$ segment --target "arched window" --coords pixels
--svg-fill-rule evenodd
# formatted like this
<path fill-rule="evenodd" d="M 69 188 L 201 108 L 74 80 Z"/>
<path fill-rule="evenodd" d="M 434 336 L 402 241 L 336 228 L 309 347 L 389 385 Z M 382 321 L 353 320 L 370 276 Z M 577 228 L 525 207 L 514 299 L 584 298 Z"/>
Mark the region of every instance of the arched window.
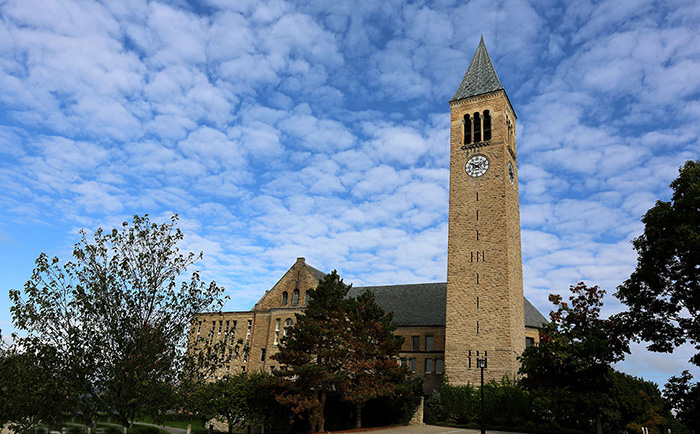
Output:
<path fill-rule="evenodd" d="M 295 289 L 293 293 L 292 304 L 293 305 L 299 305 L 300 293 L 299 289 Z"/>
<path fill-rule="evenodd" d="M 472 140 L 471 133 L 471 118 L 469 114 L 465 114 L 464 117 L 463 121 L 464 129 L 464 144 L 470 144 Z"/>
<path fill-rule="evenodd" d="M 477 143 L 481 141 L 481 118 L 479 113 L 475 111 L 474 116 L 473 122 L 474 128 L 474 142 Z"/>
<path fill-rule="evenodd" d="M 287 318 L 285 321 L 285 325 L 283 334 L 285 337 L 288 336 L 289 332 L 289 326 L 290 328 L 293 324 L 293 320 L 291 318 Z"/>
<path fill-rule="evenodd" d="M 485 110 L 483 113 L 483 135 L 484 141 L 492 140 L 491 139 L 491 119 L 489 110 Z"/>
<path fill-rule="evenodd" d="M 282 297 L 281 304 L 283 306 L 287 305 L 288 301 L 288 295 L 287 291 L 285 291 L 282 293 Z"/>

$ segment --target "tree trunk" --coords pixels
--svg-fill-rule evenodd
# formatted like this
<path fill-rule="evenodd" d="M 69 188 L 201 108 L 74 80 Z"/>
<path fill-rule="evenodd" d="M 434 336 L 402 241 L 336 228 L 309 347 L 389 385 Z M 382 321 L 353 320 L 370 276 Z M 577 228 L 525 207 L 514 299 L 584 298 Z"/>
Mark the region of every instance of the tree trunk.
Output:
<path fill-rule="evenodd" d="M 603 433 L 602 426 L 602 420 L 600 412 L 600 409 L 597 409 L 596 412 L 596 428 L 597 434 L 601 434 Z"/>
<path fill-rule="evenodd" d="M 357 402 L 356 407 L 356 413 L 355 428 L 361 428 L 362 412 L 362 404 Z"/>
<path fill-rule="evenodd" d="M 324 388 L 321 393 L 320 408 L 319 433 L 320 432 L 325 432 L 325 411 L 326 395 L 326 391 Z"/>

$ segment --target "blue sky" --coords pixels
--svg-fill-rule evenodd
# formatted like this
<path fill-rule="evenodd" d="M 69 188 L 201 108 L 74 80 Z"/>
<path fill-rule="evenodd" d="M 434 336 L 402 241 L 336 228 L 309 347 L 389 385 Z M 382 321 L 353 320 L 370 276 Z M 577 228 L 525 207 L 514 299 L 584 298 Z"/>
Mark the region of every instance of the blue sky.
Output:
<path fill-rule="evenodd" d="M 498 74 L 518 115 L 518 144 L 525 295 L 545 314 L 549 312 L 548 293 L 565 293 L 570 284 L 583 280 L 612 292 L 631 272 L 637 259 L 629 241 L 642 232 L 640 217 L 658 199 L 669 199 L 669 184 L 684 161 L 700 157 L 700 4 L 696 1 L 537 1 L 499 0 L 412 2 L 389 0 L 370 2 L 209 0 L 200 2 L 28 0 L 0 0 L 0 327 L 6 335 L 12 329 L 7 290 L 24 285 L 40 252 L 68 259 L 79 228 L 115 227 L 135 214 L 148 213 L 159 222 L 178 212 L 186 237 L 183 248 L 206 253 L 199 265 L 204 278 L 226 286 L 231 310 L 248 310 L 300 255 L 321 270 L 337 269 L 348 283 L 374 285 L 446 280 L 449 100 L 456 89 L 483 34 Z M 690 350 L 685 347 L 671 355 L 652 354 L 638 346 L 621 368 L 661 383 L 686 368 Z M 607 295 L 605 314 L 623 309 L 611 295 Z"/>

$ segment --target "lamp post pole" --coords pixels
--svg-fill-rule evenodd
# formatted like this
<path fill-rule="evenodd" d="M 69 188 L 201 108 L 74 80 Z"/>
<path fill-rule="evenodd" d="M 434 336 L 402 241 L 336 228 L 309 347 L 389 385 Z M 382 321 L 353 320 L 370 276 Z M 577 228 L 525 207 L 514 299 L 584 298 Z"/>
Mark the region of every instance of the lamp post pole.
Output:
<path fill-rule="evenodd" d="M 481 403 L 480 420 L 481 434 L 485 434 L 484 417 L 484 375 L 484 371 L 487 367 L 487 362 L 486 351 L 484 351 L 484 357 L 480 359 L 477 357 L 477 367 L 479 367 L 481 371 L 481 388 L 480 386 Z"/>

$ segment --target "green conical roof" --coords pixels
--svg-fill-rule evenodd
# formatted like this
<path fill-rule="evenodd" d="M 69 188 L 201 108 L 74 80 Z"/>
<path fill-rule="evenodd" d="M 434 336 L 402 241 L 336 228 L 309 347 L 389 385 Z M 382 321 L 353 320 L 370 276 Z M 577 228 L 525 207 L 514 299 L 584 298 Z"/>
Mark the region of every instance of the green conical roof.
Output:
<path fill-rule="evenodd" d="M 483 40 L 483 34 L 479 45 L 465 74 L 459 87 L 450 102 L 482 94 L 504 89 L 500 82 Z"/>

